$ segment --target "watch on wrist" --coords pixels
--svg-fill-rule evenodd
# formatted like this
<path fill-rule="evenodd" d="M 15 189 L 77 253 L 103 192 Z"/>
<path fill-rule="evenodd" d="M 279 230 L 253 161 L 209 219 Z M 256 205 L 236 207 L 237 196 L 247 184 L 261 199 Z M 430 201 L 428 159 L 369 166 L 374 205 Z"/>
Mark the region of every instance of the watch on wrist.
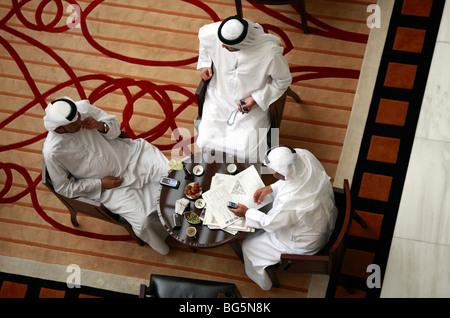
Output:
<path fill-rule="evenodd" d="M 108 125 L 104 122 L 102 122 L 103 126 L 103 131 L 104 129 L 103 133 L 106 134 L 109 130 L 109 129 Z"/>

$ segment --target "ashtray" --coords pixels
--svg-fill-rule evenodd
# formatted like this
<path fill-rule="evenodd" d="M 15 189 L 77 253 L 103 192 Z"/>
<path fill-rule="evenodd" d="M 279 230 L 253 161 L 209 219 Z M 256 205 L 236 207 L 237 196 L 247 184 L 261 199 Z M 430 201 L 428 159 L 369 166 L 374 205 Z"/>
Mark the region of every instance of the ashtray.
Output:
<path fill-rule="evenodd" d="M 203 166 L 199 165 L 198 165 L 194 166 L 194 167 L 192 171 L 195 176 L 200 176 L 204 173 L 204 169 Z"/>
<path fill-rule="evenodd" d="M 195 212 L 191 211 L 190 212 L 186 212 L 185 211 L 184 216 L 188 222 L 188 223 L 193 224 L 200 224 L 201 222 L 200 218 L 199 217 Z"/>

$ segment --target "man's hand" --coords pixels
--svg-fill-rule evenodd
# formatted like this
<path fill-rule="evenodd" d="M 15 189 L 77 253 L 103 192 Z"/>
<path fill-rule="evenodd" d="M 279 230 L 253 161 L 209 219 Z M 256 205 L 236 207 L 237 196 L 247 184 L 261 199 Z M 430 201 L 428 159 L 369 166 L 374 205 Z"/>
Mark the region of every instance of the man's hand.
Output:
<path fill-rule="evenodd" d="M 242 107 L 243 107 L 245 107 L 249 113 L 250 111 L 256 103 L 256 102 L 252 96 L 250 96 L 245 99 L 245 104 L 242 106 L 239 103 L 238 105 L 239 111 L 243 112 Z"/>
<path fill-rule="evenodd" d="M 248 209 L 246 206 L 238 203 L 238 207 L 236 209 L 228 208 L 229 210 L 235 214 L 240 217 L 244 217 Z"/>
<path fill-rule="evenodd" d="M 270 185 L 267 186 L 262 188 L 261 188 L 255 191 L 254 196 L 254 202 L 258 204 L 258 205 L 261 204 L 265 196 L 273 192 L 273 191 Z"/>
<path fill-rule="evenodd" d="M 109 176 L 101 179 L 101 185 L 103 189 L 109 189 L 114 188 L 120 186 L 124 179 L 122 177 L 120 178 Z"/>
<path fill-rule="evenodd" d="M 200 70 L 200 75 L 203 80 L 206 81 L 211 78 L 213 74 L 212 69 L 211 67 L 205 67 Z"/>
<path fill-rule="evenodd" d="M 91 117 L 88 117 L 82 121 L 82 129 L 84 129 L 91 130 L 96 129 L 100 131 L 103 131 L 104 129 L 103 123 L 100 122 Z"/>

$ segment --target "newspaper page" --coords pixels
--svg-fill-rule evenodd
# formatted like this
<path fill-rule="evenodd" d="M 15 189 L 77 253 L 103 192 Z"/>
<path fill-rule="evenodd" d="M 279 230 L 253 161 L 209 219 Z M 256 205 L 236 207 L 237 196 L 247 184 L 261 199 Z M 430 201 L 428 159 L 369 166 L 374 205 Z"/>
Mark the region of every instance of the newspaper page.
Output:
<path fill-rule="evenodd" d="M 216 188 L 221 184 L 227 180 L 228 180 L 235 177 L 231 175 L 216 173 L 213 177 L 211 181 L 210 189 Z M 205 211 L 204 216 L 202 221 L 204 225 L 213 226 L 219 227 L 218 226 L 217 222 L 214 217 L 214 213 L 211 213 L 212 209 L 209 209 L 205 208 Z M 206 202 L 203 192 L 202 197 Z"/>
<path fill-rule="evenodd" d="M 204 224 L 209 225 L 213 227 L 217 226 L 223 229 L 234 225 L 235 230 L 250 230 L 245 225 L 245 220 L 237 216 L 228 209 L 227 205 L 228 201 L 231 201 L 245 205 L 249 208 L 260 208 L 273 201 L 273 195 L 267 195 L 261 204 L 257 205 L 253 200 L 253 196 L 256 190 L 265 186 L 253 165 L 235 176 L 229 177 L 225 177 L 219 175 L 212 185 L 210 190 L 204 192 L 202 196 L 206 203 L 206 210 Z"/>
<path fill-rule="evenodd" d="M 236 175 L 236 179 L 234 184 L 228 180 L 230 187 L 230 193 L 233 198 L 234 202 L 243 204 L 250 208 L 261 208 L 273 201 L 273 195 L 271 194 L 264 197 L 263 202 L 259 205 L 254 202 L 253 196 L 256 190 L 266 186 L 265 185 L 262 180 L 255 167 L 253 165 Z"/>

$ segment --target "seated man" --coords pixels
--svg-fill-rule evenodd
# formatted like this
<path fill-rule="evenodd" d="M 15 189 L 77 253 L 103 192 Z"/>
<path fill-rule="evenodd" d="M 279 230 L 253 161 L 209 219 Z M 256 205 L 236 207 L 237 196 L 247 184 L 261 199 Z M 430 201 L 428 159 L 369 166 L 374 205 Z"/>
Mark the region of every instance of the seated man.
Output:
<path fill-rule="evenodd" d="M 264 290 L 271 289 L 272 283 L 265 270 L 267 266 L 279 263 L 281 254 L 314 254 L 320 251 L 326 244 L 333 230 L 337 215 L 332 186 L 326 173 L 319 161 L 308 151 L 303 149 L 294 149 L 284 146 L 279 146 L 270 151 L 266 157 L 265 164 L 272 170 L 275 177 L 280 180 L 255 192 L 254 201 L 259 204 L 267 194 L 273 193 L 274 199 L 272 209 L 266 214 L 256 209 L 249 209 L 239 203 L 237 209 L 229 209 L 236 214 L 246 219 L 246 225 L 260 229 L 244 238 L 243 249 L 246 273 L 253 280 Z"/>
<path fill-rule="evenodd" d="M 155 250 L 164 255 L 170 251 L 164 240 L 167 235 L 159 220 L 156 210 L 157 195 L 160 177 L 167 173 L 168 160 L 157 148 L 142 139 L 118 138 L 120 134 L 120 127 L 116 117 L 108 114 L 91 104 L 86 100 L 75 102 L 69 98 L 63 97 L 48 104 L 45 110 L 44 125 L 49 132 L 43 147 L 43 155 L 56 192 L 70 198 L 81 196 L 101 202 L 113 213 L 119 214 L 129 222 L 137 236 L 147 243 Z"/>
<path fill-rule="evenodd" d="M 207 88 L 197 143 L 201 149 L 215 149 L 219 151 L 231 153 L 243 159 L 247 159 L 251 162 L 260 162 L 267 149 L 267 134 L 270 124 L 268 108 L 274 102 L 287 90 L 292 81 L 288 63 L 283 55 L 283 49 L 280 45 L 280 40 L 277 36 L 265 33 L 261 25 L 237 16 L 226 18 L 223 22 L 217 22 L 203 26 L 199 31 L 199 56 L 197 68 L 203 80 L 211 79 Z M 241 107 L 240 100 L 245 101 Z M 241 112 L 246 109 L 249 113 Z"/>

